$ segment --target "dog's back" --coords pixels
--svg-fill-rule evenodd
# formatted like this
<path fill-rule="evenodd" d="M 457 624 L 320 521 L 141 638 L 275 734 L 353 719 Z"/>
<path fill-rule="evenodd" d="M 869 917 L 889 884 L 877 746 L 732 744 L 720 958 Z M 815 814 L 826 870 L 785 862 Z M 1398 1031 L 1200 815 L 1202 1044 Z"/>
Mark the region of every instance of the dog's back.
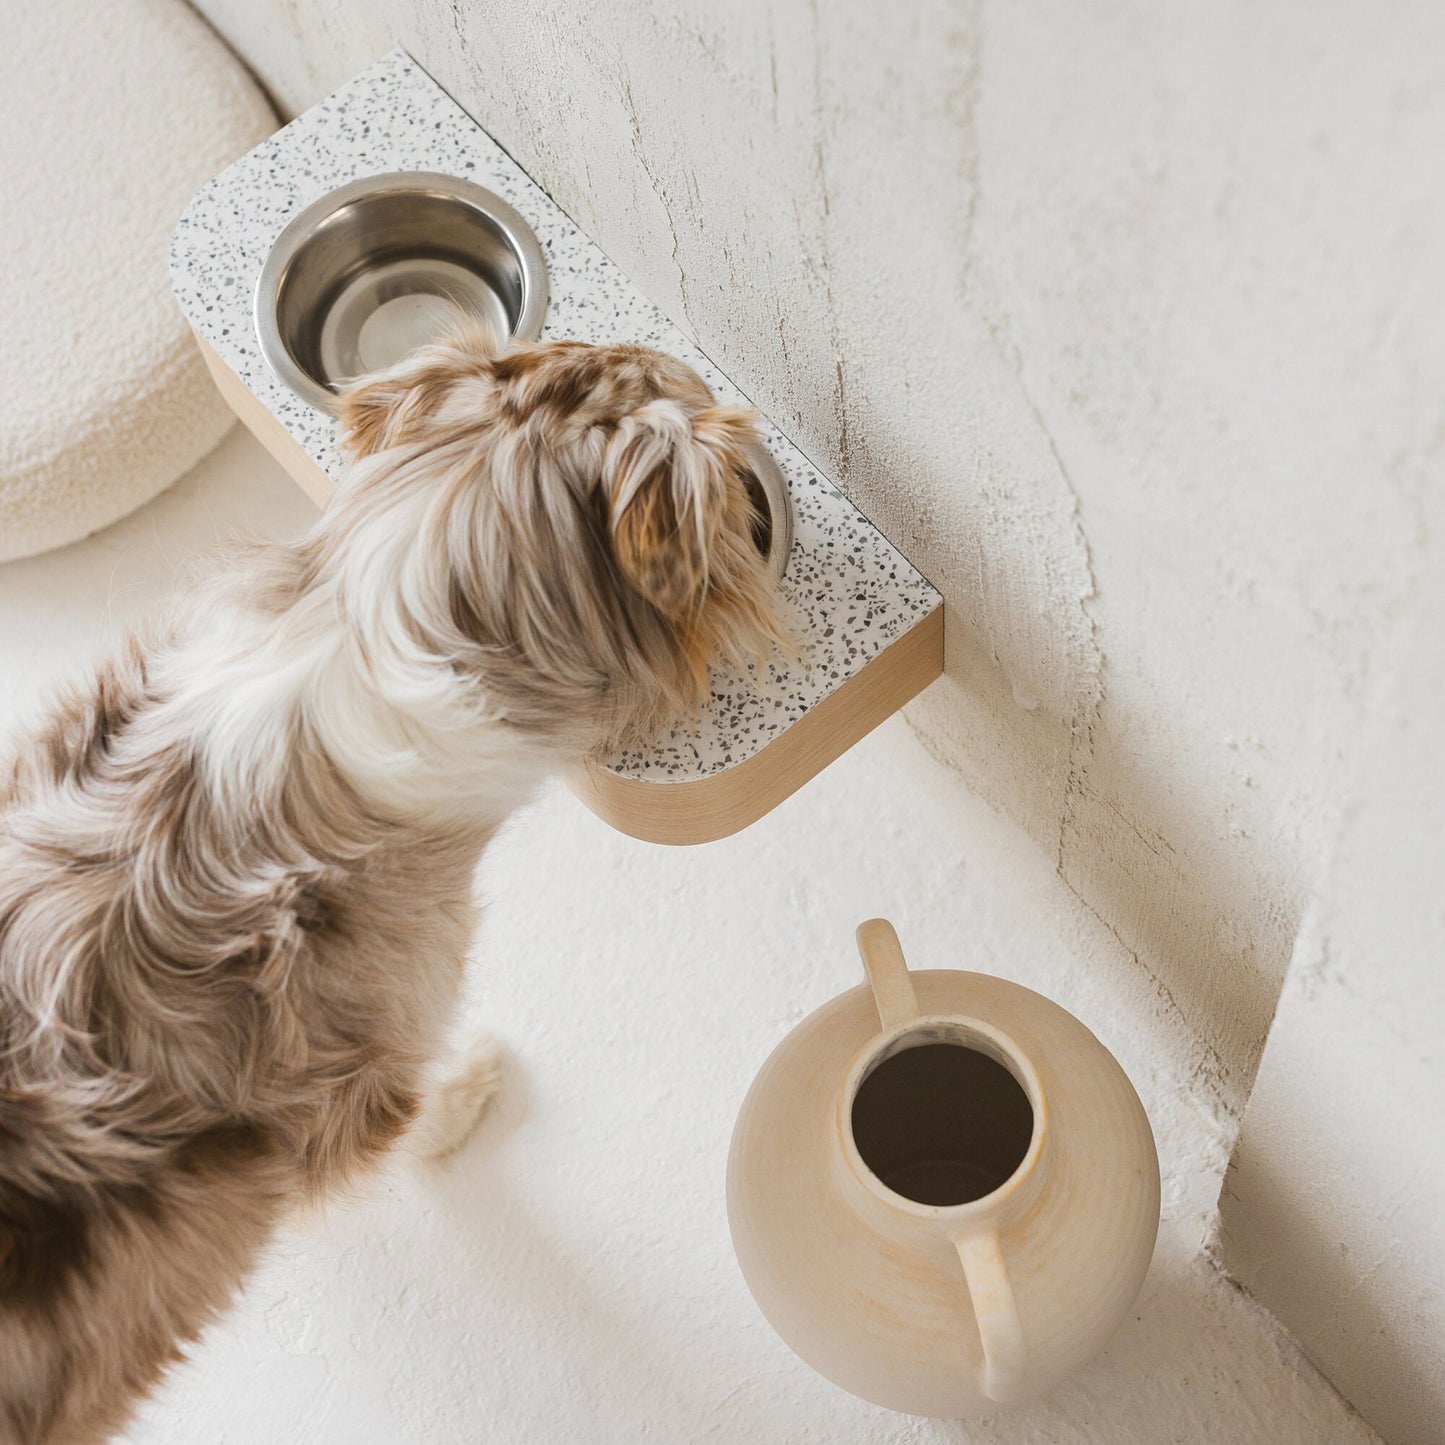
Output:
<path fill-rule="evenodd" d="M 75 818 L 101 815 L 117 737 L 146 705 L 145 655 L 138 646 L 124 650 L 89 686 L 71 694 L 24 746 L 0 798 L 0 1442 L 6 1445 L 97 1441 L 122 1425 L 135 1399 L 228 1299 L 283 1203 L 284 1177 L 256 1130 L 235 1124 L 188 1132 L 125 1073 L 109 1065 L 123 1005 L 101 985 L 106 917 L 117 898 L 104 873 L 124 861 L 106 856 Z"/>
<path fill-rule="evenodd" d="M 136 1398 L 154 1385 L 162 1372 L 228 1301 L 286 1202 L 285 1179 L 253 1130 L 220 1128 L 148 1158 L 118 1159 L 109 1138 L 87 1139 L 90 1127 L 44 1098 L 10 1092 L 0 1095 L 0 1226 L 6 1237 L 0 1268 L 0 1436 L 3 1445 L 90 1445 L 123 1426 Z"/>
<path fill-rule="evenodd" d="M 470 863 L 377 844 L 375 823 L 349 815 L 344 791 L 315 802 L 326 769 L 297 747 L 278 758 L 271 782 L 249 775 L 259 801 L 251 813 L 229 806 L 201 774 L 202 725 L 160 698 L 151 676 L 170 638 L 148 648 L 133 643 L 59 703 L 0 785 L 0 1445 L 89 1445 L 122 1426 L 135 1402 L 230 1299 L 284 1210 L 381 1154 L 413 1119 L 421 1063 L 454 979 L 398 972 L 400 920 L 422 956 L 459 961 L 467 937 Z M 352 896 L 405 899 L 405 905 L 366 907 Z"/>

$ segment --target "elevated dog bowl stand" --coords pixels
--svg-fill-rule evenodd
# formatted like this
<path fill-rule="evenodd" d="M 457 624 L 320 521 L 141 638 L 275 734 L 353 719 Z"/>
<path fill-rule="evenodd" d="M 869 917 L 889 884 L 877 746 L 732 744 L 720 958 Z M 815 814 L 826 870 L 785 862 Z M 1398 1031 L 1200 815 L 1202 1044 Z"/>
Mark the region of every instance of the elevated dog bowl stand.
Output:
<path fill-rule="evenodd" d="M 672 353 L 695 367 L 723 403 L 746 405 L 747 400 L 406 53 L 398 49 L 228 168 L 197 195 L 177 226 L 170 263 L 173 286 L 216 384 L 239 418 L 318 505 L 325 507 L 342 466 L 335 419 L 303 402 L 273 374 L 262 355 L 251 310 L 257 279 L 275 241 L 292 217 L 322 195 L 360 177 L 396 171 L 436 171 L 476 182 L 504 197 L 536 232 L 547 258 L 551 296 L 542 338 L 644 344 Z M 781 585 L 796 631 L 799 659 L 770 663 L 758 677 L 718 676 L 705 713 L 649 750 L 582 762 L 570 780 L 577 796 L 605 821 L 635 838 L 670 844 L 706 842 L 734 833 L 772 809 L 940 675 L 943 661 L 943 607 L 938 593 L 816 468 L 770 424 L 763 435 L 787 482 L 795 517 L 795 543 Z"/>

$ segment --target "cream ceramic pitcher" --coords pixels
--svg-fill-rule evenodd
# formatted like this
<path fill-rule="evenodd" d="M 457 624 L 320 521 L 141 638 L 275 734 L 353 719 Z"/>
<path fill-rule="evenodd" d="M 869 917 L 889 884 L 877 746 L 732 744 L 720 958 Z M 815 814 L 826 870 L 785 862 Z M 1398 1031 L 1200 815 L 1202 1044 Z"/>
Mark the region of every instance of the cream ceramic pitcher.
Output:
<path fill-rule="evenodd" d="M 952 970 L 909 972 L 892 925 L 878 918 L 857 930 L 868 982 L 834 999 L 801 1022 L 770 1056 L 746 1097 L 736 1125 L 728 1165 L 728 1210 L 734 1245 L 747 1284 L 771 1325 L 801 1358 L 838 1385 L 877 1404 L 914 1414 L 960 1418 L 1039 1395 L 1079 1367 L 1106 1343 L 1137 1297 L 1152 1254 L 1159 1214 L 1159 1172 L 1151 1129 L 1137 1095 L 1114 1058 L 1076 1017 L 1028 988 L 995 977 Z"/>

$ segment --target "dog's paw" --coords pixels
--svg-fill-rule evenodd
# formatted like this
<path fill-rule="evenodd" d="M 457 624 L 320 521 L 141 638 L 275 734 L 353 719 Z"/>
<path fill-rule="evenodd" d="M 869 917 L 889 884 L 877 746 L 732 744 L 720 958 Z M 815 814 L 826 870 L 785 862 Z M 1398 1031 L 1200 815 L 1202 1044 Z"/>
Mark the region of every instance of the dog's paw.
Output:
<path fill-rule="evenodd" d="M 499 1051 L 494 1039 L 482 1035 L 452 1055 L 439 1070 L 437 1079 L 423 1103 L 422 1111 L 411 1133 L 410 1142 L 415 1151 L 424 1157 L 441 1158 L 457 1150 L 469 1137 L 480 1118 L 502 1089 L 502 1075 Z"/>

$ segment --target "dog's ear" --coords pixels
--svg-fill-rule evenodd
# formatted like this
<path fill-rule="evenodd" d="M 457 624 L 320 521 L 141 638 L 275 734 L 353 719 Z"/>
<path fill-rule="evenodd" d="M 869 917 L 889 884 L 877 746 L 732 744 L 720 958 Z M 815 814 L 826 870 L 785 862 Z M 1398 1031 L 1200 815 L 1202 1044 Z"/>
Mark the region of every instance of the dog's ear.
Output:
<path fill-rule="evenodd" d="M 417 349 L 388 370 L 358 381 L 339 396 L 338 412 L 344 428 L 342 450 L 354 460 L 416 439 L 420 423 L 433 416 L 456 383 L 483 375 L 486 363 L 497 354 L 497 339 L 483 323 L 470 323 L 434 344 Z"/>
<path fill-rule="evenodd" d="M 603 470 L 615 559 L 626 582 L 664 614 L 679 619 L 694 611 L 707 591 L 711 553 L 747 466 L 747 454 L 757 435 L 752 413 L 737 408 L 713 407 L 691 414 L 675 401 L 658 400 L 621 419 L 606 451 Z"/>

